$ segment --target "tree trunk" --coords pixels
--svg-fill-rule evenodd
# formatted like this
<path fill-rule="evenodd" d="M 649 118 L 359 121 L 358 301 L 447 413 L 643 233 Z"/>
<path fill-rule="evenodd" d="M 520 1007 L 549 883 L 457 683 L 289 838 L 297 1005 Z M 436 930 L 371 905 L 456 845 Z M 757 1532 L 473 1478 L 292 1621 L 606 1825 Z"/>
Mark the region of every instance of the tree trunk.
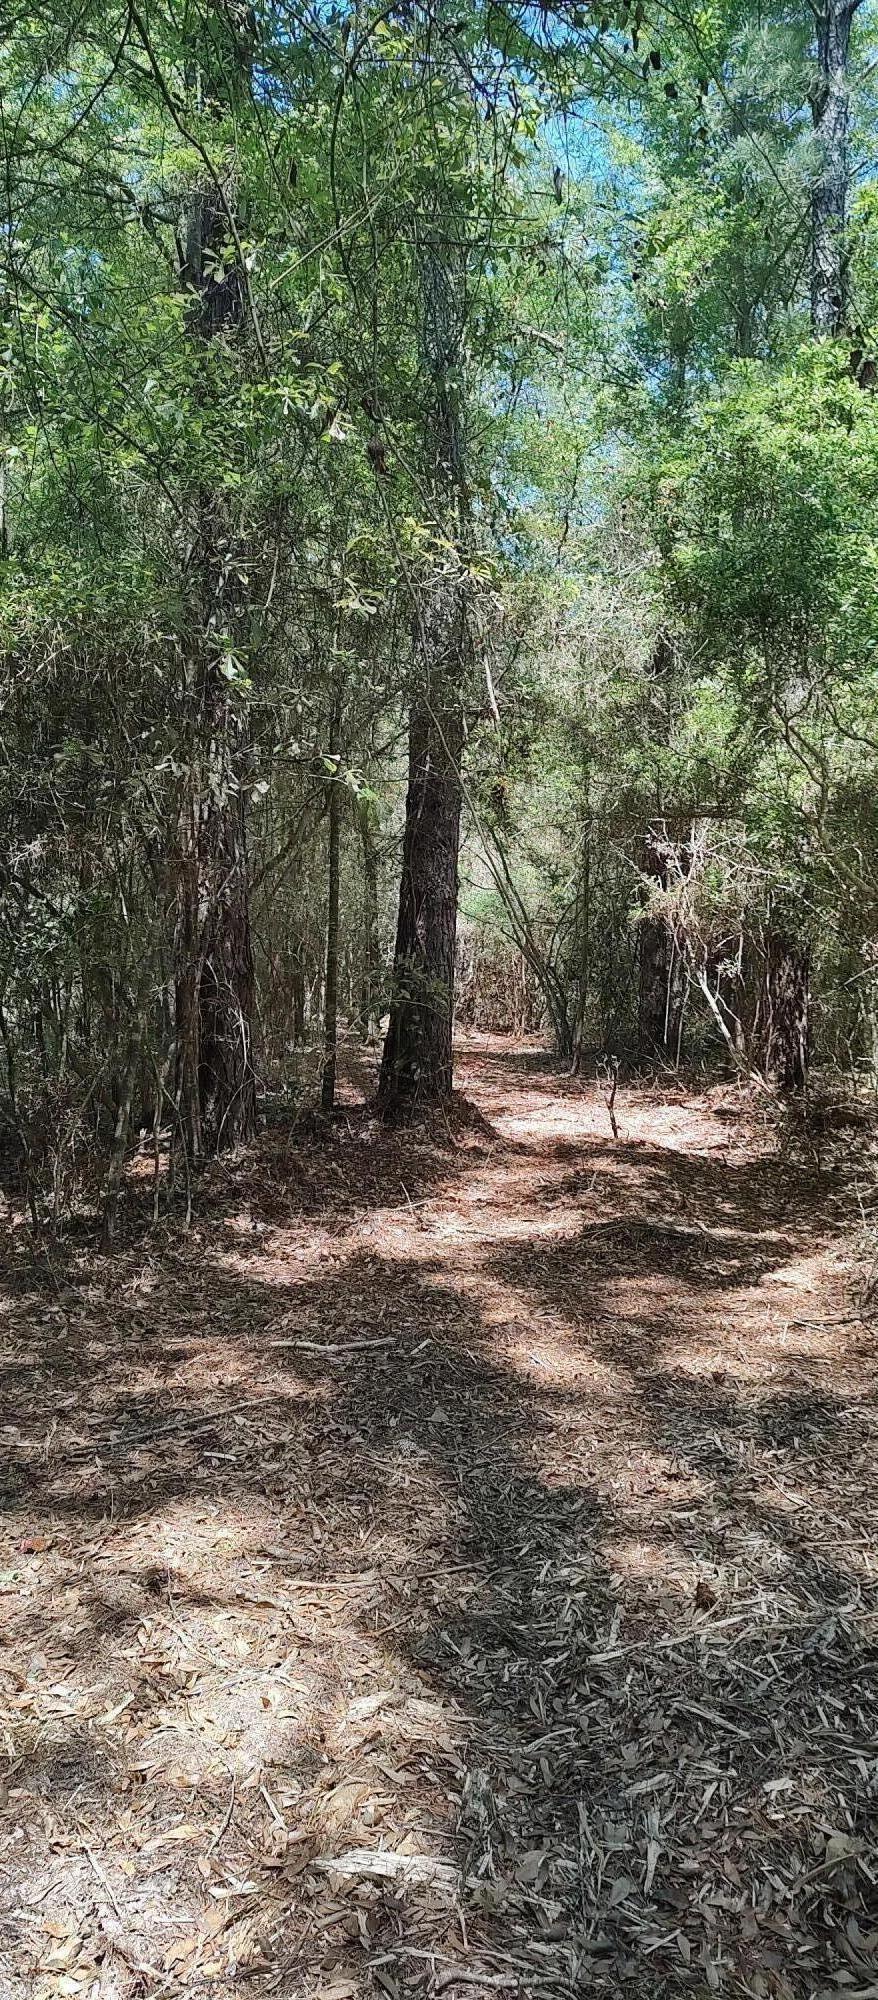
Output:
<path fill-rule="evenodd" d="M 256 1124 L 256 1092 L 253 1059 L 254 977 L 250 928 L 245 798 L 250 736 L 244 706 L 223 672 L 241 617 L 232 534 L 225 502 L 207 489 L 198 496 L 196 546 L 193 563 L 199 598 L 193 675 L 193 791 L 184 808 L 184 839 L 177 927 L 177 1103 L 190 1155 L 208 1156 L 252 1137 Z M 228 218 L 218 190 L 198 191 L 190 198 L 183 281 L 194 293 L 190 327 L 203 340 L 239 338 L 244 312 L 243 273 L 228 257 Z"/>
<path fill-rule="evenodd" d="M 321 1110 L 330 1118 L 334 1107 L 336 1081 L 339 946 L 341 783 L 338 767 L 339 733 L 338 700 L 333 709 L 330 733 L 330 757 L 335 760 L 335 770 L 330 782 L 328 809 L 328 895 L 324 995 L 323 1069 L 321 1091 Z"/>
<path fill-rule="evenodd" d="M 446 1100 L 451 1092 L 454 978 L 458 884 L 458 854 L 461 801 L 459 767 L 463 744 L 462 718 L 458 708 L 436 718 L 425 703 L 416 703 L 411 712 L 409 738 L 409 777 L 390 1021 L 383 1053 L 379 1097 L 387 1109 Z"/>
<path fill-rule="evenodd" d="M 660 914 L 643 917 L 639 926 L 639 974 L 638 1049 L 641 1059 L 649 1061 L 658 1058 L 676 1066 L 682 1033 L 682 1013 L 686 984 L 683 959 L 676 945 L 671 927 Z M 661 838 L 651 831 L 646 837 L 642 872 L 660 888 L 667 886 L 667 864 Z"/>
<path fill-rule="evenodd" d="M 662 1060 L 676 1066 L 682 1028 L 682 1013 L 686 984 L 683 960 L 675 941 L 671 923 L 659 912 L 644 915 L 638 928 L 639 993 L 638 998 L 638 1052 L 642 1061 Z M 666 745 L 672 740 L 674 679 L 676 660 L 674 644 L 667 631 L 658 630 L 647 670 L 652 690 L 653 729 L 657 741 Z M 665 890 L 674 868 L 683 866 L 679 842 L 671 839 L 665 819 L 659 818 L 645 832 L 641 863 L 642 875 L 659 890 Z"/>
<path fill-rule="evenodd" d="M 201 880 L 207 891 L 198 994 L 198 1092 L 202 1150 L 209 1156 L 251 1138 L 256 1127 L 256 1093 L 252 1051 L 252 1026 L 254 1010 L 254 973 L 250 930 L 245 815 L 241 793 L 233 794 L 207 806 L 202 820 Z"/>
<path fill-rule="evenodd" d="M 817 157 L 812 193 L 811 321 L 817 338 L 834 338 L 845 331 L 848 311 L 848 268 L 846 234 L 849 98 L 848 70 L 852 21 L 860 0 L 826 0 L 817 16 L 817 57 L 819 74 L 811 98 Z M 776 930 L 768 920 L 761 1039 L 765 1074 L 783 1089 L 803 1088 L 807 1075 L 809 992 L 809 947 L 783 930 Z"/>
<path fill-rule="evenodd" d="M 765 976 L 765 1026 L 764 1055 L 765 1075 L 783 1090 L 801 1089 L 805 1085 L 807 1074 L 809 1021 L 809 954 L 799 941 L 773 930 L 768 936 L 768 953 Z"/>
<path fill-rule="evenodd" d="M 860 0 L 826 0 L 817 17 L 817 55 L 819 74 L 811 99 L 818 162 L 812 189 L 812 237 L 811 308 L 813 332 L 819 337 L 834 337 L 845 330 L 848 305 L 848 263 L 845 237 L 848 181 L 849 57 L 852 21 Z"/>
<path fill-rule="evenodd" d="M 685 967 L 669 928 L 663 921 L 647 918 L 640 925 L 640 979 L 638 1025 L 638 1044 L 640 1057 L 646 1060 L 660 1058 L 676 1068 L 682 1035 L 682 1012 L 685 989 Z"/>
<path fill-rule="evenodd" d="M 114 1247 L 117 1215 L 131 1124 L 131 1113 L 144 1024 L 141 1017 L 137 1024 L 141 1032 L 132 1038 L 121 1082 L 121 1089 L 117 1111 L 113 1145 L 104 1198 L 102 1226 L 102 1249 L 107 1252 Z"/>
<path fill-rule="evenodd" d="M 390 1114 L 420 1103 L 442 1103 L 451 1093 L 459 832 L 461 808 L 460 763 L 464 743 L 463 684 L 469 649 L 465 572 L 437 551 L 438 574 L 428 583 L 415 637 L 421 685 L 413 698 L 409 726 L 409 776 L 390 1018 L 382 1061 L 378 1100 Z M 436 519 L 456 552 L 465 538 L 463 444 L 458 392 L 453 376 L 461 355 L 462 305 L 444 244 L 428 246 L 422 261 L 423 309 L 423 355 L 428 387 L 424 458 Z"/>
<path fill-rule="evenodd" d="M 577 972 L 578 988 L 571 1069 L 571 1074 L 578 1074 L 583 1064 L 591 966 L 591 889 L 592 821 L 591 811 L 587 809 L 583 833 L 581 871 L 577 897 Z M 586 769 L 586 791 L 588 794 L 588 773 Z"/>
<path fill-rule="evenodd" d="M 381 983 L 378 890 L 378 860 L 371 802 L 366 798 L 360 798 L 358 812 L 363 864 L 363 941 L 360 1009 L 360 1028 L 363 1039 L 373 1044 L 377 1041 L 379 1029 L 379 999 Z"/>
<path fill-rule="evenodd" d="M 305 948 L 304 940 L 298 939 L 292 947 L 291 985 L 292 997 L 292 1030 L 294 1042 L 299 1045 L 304 1044 L 306 1033 L 306 993 Z"/>

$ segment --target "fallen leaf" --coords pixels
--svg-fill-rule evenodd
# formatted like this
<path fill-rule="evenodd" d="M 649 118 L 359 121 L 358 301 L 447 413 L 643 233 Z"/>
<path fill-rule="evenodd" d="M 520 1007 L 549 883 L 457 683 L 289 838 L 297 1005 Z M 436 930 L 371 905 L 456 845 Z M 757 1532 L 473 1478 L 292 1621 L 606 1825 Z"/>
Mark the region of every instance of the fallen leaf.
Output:
<path fill-rule="evenodd" d="M 611 1884 L 608 1901 L 610 1908 L 617 1908 L 635 1890 L 636 1885 L 633 1879 L 628 1875 L 624 1875 L 615 1879 Z"/>

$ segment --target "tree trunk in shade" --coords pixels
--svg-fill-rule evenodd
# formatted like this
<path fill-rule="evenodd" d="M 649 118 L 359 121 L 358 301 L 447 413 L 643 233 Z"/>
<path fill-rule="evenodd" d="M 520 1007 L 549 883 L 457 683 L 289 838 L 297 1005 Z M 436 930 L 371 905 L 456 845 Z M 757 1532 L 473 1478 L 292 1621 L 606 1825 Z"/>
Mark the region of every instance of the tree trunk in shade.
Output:
<path fill-rule="evenodd" d="M 321 1091 L 321 1109 L 326 1116 L 332 1116 L 335 1098 L 337 1051 L 339 943 L 341 788 L 338 765 L 339 749 L 339 703 L 335 699 L 330 730 L 330 756 L 336 767 L 330 782 L 328 806 L 328 825 L 327 920 L 324 987 L 324 1004 L 323 1067 Z"/>
<path fill-rule="evenodd" d="M 380 1008 L 381 973 L 379 927 L 379 889 L 378 856 L 372 806 L 368 798 L 361 798 L 358 807 L 358 817 L 361 840 L 363 868 L 363 940 L 359 1016 L 360 1030 L 364 1040 L 374 1044 L 378 1037 Z"/>
<path fill-rule="evenodd" d="M 399 907 L 394 960 L 394 991 L 382 1062 L 379 1097 L 387 1109 L 446 1100 L 452 1088 L 452 1037 L 461 797 L 459 767 L 464 737 L 459 709 L 437 717 L 424 703 L 416 703 L 411 710 L 409 734 L 409 775 Z"/>
<path fill-rule="evenodd" d="M 685 966 L 670 925 L 662 915 L 649 915 L 642 918 L 638 927 L 639 953 L 638 1054 L 643 1061 L 662 1060 L 675 1066 L 678 1059 L 686 987 Z M 642 873 L 662 889 L 667 885 L 667 863 L 664 838 L 651 830 L 645 838 Z"/>
<path fill-rule="evenodd" d="M 205 490 L 198 497 L 196 544 L 193 559 L 198 595 L 198 628 L 194 635 L 191 698 L 192 772 L 182 817 L 176 940 L 177 1101 L 182 1126 L 191 1157 L 210 1156 L 251 1137 L 256 1126 L 256 1092 L 253 1059 L 254 975 L 250 925 L 245 803 L 249 753 L 247 713 L 222 670 L 241 616 L 228 510 L 221 495 Z M 183 281 L 192 292 L 191 329 L 204 341 L 240 338 L 244 309 L 243 274 L 227 259 L 228 215 L 217 190 L 198 191 L 190 198 Z"/>
<path fill-rule="evenodd" d="M 772 930 L 768 937 L 768 953 L 765 973 L 764 1062 L 766 1076 L 784 1090 L 803 1089 L 807 1076 L 809 1021 L 809 953 L 799 940 Z"/>
<path fill-rule="evenodd" d="M 254 1002 L 254 974 L 249 915 L 248 870 L 244 805 L 238 792 L 203 814 L 199 857 L 201 883 L 207 887 L 198 993 L 198 1088 L 202 1151 L 209 1156 L 251 1138 L 256 1126 L 256 1093 L 252 1049 Z"/>

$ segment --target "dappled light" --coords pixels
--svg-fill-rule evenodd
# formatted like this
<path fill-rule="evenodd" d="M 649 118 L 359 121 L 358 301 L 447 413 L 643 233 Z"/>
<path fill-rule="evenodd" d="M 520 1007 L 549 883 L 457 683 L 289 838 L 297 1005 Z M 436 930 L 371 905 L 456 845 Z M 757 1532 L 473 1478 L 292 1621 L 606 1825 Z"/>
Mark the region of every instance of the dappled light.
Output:
<path fill-rule="evenodd" d="M 875 1380 L 878 1269 L 878 0 L 83 0 L 32 0 L 5 11 L 0 61 L 0 2000 L 878 2000 L 878 1507 Z"/>
<path fill-rule="evenodd" d="M 673 1107 L 633 1087 L 621 1107 L 632 1137 L 611 1140 L 599 1088 L 567 1083 L 516 1046 L 471 1039 L 461 1050 L 460 1078 L 482 1114 L 477 1131 L 422 1140 L 421 1169 L 405 1160 L 405 1136 L 341 1127 L 310 1156 L 277 1134 L 216 1184 L 189 1240 L 142 1234 L 133 1208 L 127 1247 L 110 1262 L 77 1251 L 57 1288 L 22 1258 L 10 1262 L 4 1352 L 5 1614 L 4 1977 L 44 1992 L 250 1991 L 331 1995 L 489 1990 L 548 1995 L 726 1991 L 778 1997 L 868 1987 L 873 1956 L 875 1427 L 870 1331 L 847 1311 L 852 1226 L 827 1223 L 827 1194 L 846 1202 L 844 1182 L 787 1175 L 779 1183 L 745 1116 L 722 1122 L 706 1102 Z"/>

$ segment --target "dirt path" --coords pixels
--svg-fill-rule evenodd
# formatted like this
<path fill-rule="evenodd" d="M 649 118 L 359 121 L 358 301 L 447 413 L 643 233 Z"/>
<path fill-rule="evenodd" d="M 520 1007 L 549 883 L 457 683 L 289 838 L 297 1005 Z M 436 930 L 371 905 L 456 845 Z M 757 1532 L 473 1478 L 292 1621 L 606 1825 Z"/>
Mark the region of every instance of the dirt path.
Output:
<path fill-rule="evenodd" d="M 746 1125 L 733 1090 L 713 1102 L 623 1093 L 614 1145 L 600 1091 L 557 1077 L 536 1050 L 496 1042 L 464 1045 L 458 1083 L 477 1110 L 442 1141 L 387 1134 L 353 1105 L 329 1144 L 307 1147 L 273 1132 L 243 1168 L 215 1173 L 191 1235 L 137 1233 L 112 1261 L 72 1252 L 58 1294 L 36 1283 L 21 1230 L 13 1233 L 3 1305 L 3 1733 L 9 1761 L 0 1802 L 0 1995 L 260 1995 L 521 1995 L 878 1996 L 878 1731 L 874 1338 L 849 1313 L 850 1195 L 830 1177 L 778 1166 Z"/>

